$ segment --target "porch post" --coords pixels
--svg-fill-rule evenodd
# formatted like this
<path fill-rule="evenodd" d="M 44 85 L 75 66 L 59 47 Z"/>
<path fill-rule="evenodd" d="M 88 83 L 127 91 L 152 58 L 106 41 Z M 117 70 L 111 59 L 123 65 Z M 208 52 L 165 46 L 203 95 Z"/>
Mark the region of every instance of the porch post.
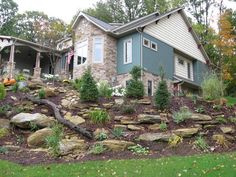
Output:
<path fill-rule="evenodd" d="M 11 47 L 9 60 L 7 64 L 7 77 L 11 79 L 12 79 L 14 75 L 15 65 L 14 59 L 15 51 L 15 45 L 13 44 L 12 43 Z"/>
<path fill-rule="evenodd" d="M 41 54 L 39 51 L 36 56 L 36 61 L 34 70 L 33 79 L 39 81 L 40 81 L 41 70 L 40 65 L 40 60 Z"/>

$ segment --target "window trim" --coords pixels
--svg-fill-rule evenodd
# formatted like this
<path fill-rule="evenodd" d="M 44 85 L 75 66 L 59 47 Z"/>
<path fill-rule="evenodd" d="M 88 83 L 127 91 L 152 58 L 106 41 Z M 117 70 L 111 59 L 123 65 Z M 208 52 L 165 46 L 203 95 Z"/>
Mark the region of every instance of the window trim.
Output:
<path fill-rule="evenodd" d="M 88 40 L 84 40 L 82 41 L 78 41 L 75 46 L 76 46 L 76 51 L 75 50 L 76 56 L 75 54 L 76 58 L 76 66 L 81 66 L 86 64 L 88 59 Z M 78 56 L 79 56 L 77 52 L 79 52 L 77 50 L 80 48 L 85 47 L 83 46 L 87 46 L 87 52 L 86 50 L 87 54 L 86 61 L 80 64 L 78 64 Z M 82 59 L 85 57 L 80 58 Z"/>
<path fill-rule="evenodd" d="M 148 47 L 146 48 L 150 48 L 150 43 L 151 43 L 149 39 L 145 38 L 143 38 L 143 46 Z M 149 42 L 148 43 L 146 46 L 145 41 Z"/>
<path fill-rule="evenodd" d="M 157 43 L 152 41 L 151 40 L 150 48 L 155 51 L 158 51 Z M 152 45 L 155 44 L 156 48 L 153 48 Z"/>
<path fill-rule="evenodd" d="M 133 49 L 132 46 L 133 48 L 132 42 L 132 38 L 130 38 L 125 40 L 124 39 L 123 46 L 123 60 L 124 64 L 128 64 L 132 63 L 132 59 L 133 55 L 132 50 Z M 126 58 L 127 52 L 126 54 L 127 50 L 126 52 L 127 49 L 125 43 L 129 42 L 130 40 L 131 44 L 131 57 L 130 61 L 127 60 L 126 62 Z"/>
<path fill-rule="evenodd" d="M 93 57 L 93 63 L 104 63 L 104 37 L 102 36 L 94 36 L 93 39 L 93 55 L 92 53 Z M 102 49 L 101 53 L 102 51 L 102 56 L 101 61 L 95 61 L 95 39 L 98 38 L 102 40 L 102 41 L 101 51 Z"/>

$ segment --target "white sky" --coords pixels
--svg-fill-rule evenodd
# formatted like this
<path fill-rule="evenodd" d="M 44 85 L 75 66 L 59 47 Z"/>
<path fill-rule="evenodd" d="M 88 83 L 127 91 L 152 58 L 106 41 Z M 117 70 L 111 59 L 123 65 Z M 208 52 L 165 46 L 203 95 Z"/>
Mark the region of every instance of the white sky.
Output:
<path fill-rule="evenodd" d="M 78 10 L 81 10 L 86 8 L 93 7 L 93 3 L 94 4 L 99 0 L 13 0 L 18 4 L 19 8 L 19 12 L 21 13 L 27 10 L 30 11 L 34 10 L 39 11 L 43 11 L 43 12 L 51 17 L 57 17 L 63 20 L 68 23 L 72 20 L 72 17 L 76 14 Z M 227 7 L 232 8 L 236 11 L 236 4 L 235 2 L 231 2 L 228 0 L 223 0 L 225 1 L 224 3 Z M 211 20 L 216 22 L 218 18 L 216 14 L 214 14 Z"/>

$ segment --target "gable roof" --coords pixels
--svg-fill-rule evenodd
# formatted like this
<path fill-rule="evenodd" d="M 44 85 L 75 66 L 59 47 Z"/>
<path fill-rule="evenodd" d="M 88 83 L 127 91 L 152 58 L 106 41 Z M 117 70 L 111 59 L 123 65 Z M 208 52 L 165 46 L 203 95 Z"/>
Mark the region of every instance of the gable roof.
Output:
<path fill-rule="evenodd" d="M 120 26 L 113 26 L 107 23 L 89 15 L 82 12 L 79 13 L 72 26 L 72 28 L 75 28 L 81 18 L 83 17 L 85 18 L 96 26 L 108 33 L 116 37 L 118 37 L 130 32 L 139 30 L 144 28 L 148 25 L 158 21 L 162 19 L 171 15 L 172 14 L 177 12 L 180 13 L 186 24 L 189 28 L 189 32 L 193 35 L 193 37 L 207 61 L 209 61 L 209 58 L 197 35 L 193 29 L 192 31 L 192 26 L 189 21 L 188 18 L 183 9 L 183 7 L 179 7 L 172 10 L 166 13 L 160 15 L 159 12 L 155 12 L 148 15 L 135 20 Z"/>
<path fill-rule="evenodd" d="M 115 27 L 107 23 L 96 18 L 84 13 L 85 12 L 80 12 L 76 18 L 73 24 L 72 23 L 72 28 L 75 28 L 81 18 L 83 18 L 83 17 L 92 23 L 96 26 L 105 31 L 106 32 L 108 32 L 115 28 Z"/>

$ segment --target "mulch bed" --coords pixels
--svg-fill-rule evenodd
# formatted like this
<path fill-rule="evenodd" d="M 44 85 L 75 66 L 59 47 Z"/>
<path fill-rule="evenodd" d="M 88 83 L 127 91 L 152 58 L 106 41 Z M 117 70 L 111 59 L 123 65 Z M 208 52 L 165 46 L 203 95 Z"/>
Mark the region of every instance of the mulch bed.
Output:
<path fill-rule="evenodd" d="M 123 137 L 122 140 L 133 141 L 150 149 L 150 154 L 144 156 L 136 155 L 129 151 L 125 151 L 117 153 L 115 152 L 106 152 L 100 155 L 85 154 L 85 156 L 81 155 L 74 160 L 70 160 L 70 162 L 81 162 L 91 160 L 125 159 L 146 158 L 156 158 L 177 155 L 183 156 L 188 155 L 198 154 L 203 152 L 193 148 L 193 142 L 195 137 L 184 139 L 181 144 L 174 148 L 170 148 L 166 142 L 140 142 L 135 140 L 140 134 L 148 132 L 148 125 L 142 125 L 145 129 L 142 131 L 133 132 L 129 131 L 127 136 Z M 64 158 L 56 158 L 50 157 L 46 152 L 34 152 L 29 150 L 26 140 L 31 131 L 21 130 L 17 128 L 12 128 L 10 134 L 0 140 L 0 146 L 5 145 L 12 145 L 19 146 L 21 150 L 10 151 L 6 154 L 0 154 L 0 159 L 8 160 L 14 162 L 25 165 L 40 164 L 57 163 L 68 162 L 68 160 Z M 183 106 L 188 106 L 193 113 L 200 105 L 204 110 L 204 114 L 209 115 L 223 115 L 227 119 L 230 117 L 235 117 L 236 107 L 229 107 L 224 105 L 217 110 L 213 108 L 213 104 L 201 100 L 197 100 L 196 104 L 190 98 L 182 97 L 173 97 L 171 101 L 171 105 L 168 113 L 173 113 L 179 110 Z M 236 145 L 235 141 L 230 144 L 229 148 L 217 147 L 215 146 L 215 142 L 211 138 L 213 134 L 221 133 L 219 128 L 220 124 L 216 127 L 208 129 L 204 129 L 204 137 L 207 141 L 209 145 L 216 147 L 214 151 L 213 153 L 229 152 L 236 151 Z M 10 105 L 14 108 L 18 107 L 25 101 L 23 98 L 24 94 L 20 92 L 16 93 L 8 92 L 7 96 L 4 101 L 0 101 L 0 106 L 6 105 Z M 99 128 L 105 127 L 110 133 L 113 129 L 113 125 L 118 123 L 112 119 L 110 122 L 103 125 L 94 124 L 88 121 L 81 126 L 92 132 Z M 168 126 L 168 130 L 190 127 L 195 123 L 188 119 L 186 122 L 178 125 L 172 121 L 169 122 Z M 136 119 L 137 115 L 143 113 L 144 109 L 153 109 L 153 105 L 143 105 L 137 104 L 135 108 L 136 112 L 130 115 L 126 115 Z M 29 113 L 34 113 L 39 112 L 43 109 L 47 108 L 49 111 L 45 114 L 48 116 L 53 116 L 52 110 L 42 105 L 34 107 L 36 108 Z M 122 115 L 124 115 L 121 110 L 113 108 L 108 110 L 111 117 Z M 49 100 L 57 104 L 60 104 L 60 100 L 65 96 L 65 93 L 61 93 L 56 97 L 49 98 Z M 110 99 L 100 99 L 98 103 L 99 107 L 103 107 L 102 104 L 112 102 L 115 98 Z M 8 119 L 18 113 L 13 111 L 10 115 L 6 116 L 0 114 L 0 118 Z M 76 134 L 66 128 L 65 131 L 68 134 Z M 95 140 L 85 140 L 91 145 L 93 144 Z M 77 109 L 72 111 L 73 115 L 80 111 Z M 232 125 L 236 130 L 236 126 L 229 123 L 224 124 L 227 125 Z M 17 101 L 13 101 L 12 96 L 17 98 Z M 236 137 L 236 133 L 230 135 Z M 80 138 L 84 138 L 79 135 L 76 135 Z M 173 118 L 169 117 L 168 116 L 169 121 Z M 160 130 L 151 132 L 161 132 Z"/>

